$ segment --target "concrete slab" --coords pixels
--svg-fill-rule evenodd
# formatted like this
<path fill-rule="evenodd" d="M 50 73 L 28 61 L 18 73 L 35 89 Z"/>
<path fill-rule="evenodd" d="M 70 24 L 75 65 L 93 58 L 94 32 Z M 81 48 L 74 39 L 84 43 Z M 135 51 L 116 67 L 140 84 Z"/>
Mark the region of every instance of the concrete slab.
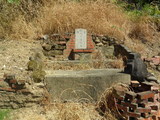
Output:
<path fill-rule="evenodd" d="M 93 70 L 73 71 L 65 71 L 61 70 L 53 71 L 45 71 L 47 72 L 46 79 L 47 88 L 50 94 L 53 101 L 75 101 L 79 102 L 83 101 L 94 102 L 98 100 L 103 92 L 108 88 L 117 83 L 124 83 L 129 84 L 130 82 L 130 75 L 122 73 L 120 72 L 123 70 L 115 69 L 95 69 Z"/>

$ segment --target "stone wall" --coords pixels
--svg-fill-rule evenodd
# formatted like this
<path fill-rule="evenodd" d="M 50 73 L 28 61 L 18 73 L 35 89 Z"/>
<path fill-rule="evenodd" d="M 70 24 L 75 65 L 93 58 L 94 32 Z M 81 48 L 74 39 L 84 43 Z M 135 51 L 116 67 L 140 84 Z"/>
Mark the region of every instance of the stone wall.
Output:
<path fill-rule="evenodd" d="M 85 49 L 75 49 L 75 34 L 73 34 L 69 33 L 71 34 L 66 34 L 62 35 L 58 34 L 54 34 L 47 37 L 43 38 L 42 47 L 43 47 L 43 51 L 44 55 L 50 57 L 57 58 L 57 61 L 60 56 L 61 60 L 68 60 L 66 59 L 73 60 L 77 60 L 75 59 L 80 58 L 76 56 L 81 56 L 80 54 L 82 53 L 89 54 L 93 52 L 98 48 L 96 47 L 109 46 L 113 46 L 115 43 L 115 39 L 107 36 L 93 35 L 87 35 L 87 48 Z"/>
<path fill-rule="evenodd" d="M 36 104 L 42 104 L 45 97 L 44 93 L 45 89 L 39 84 L 40 85 L 36 84 L 31 85 L 27 84 L 29 83 L 23 82 L 23 88 L 21 85 L 20 81 L 17 80 L 12 77 L 6 76 L 11 79 L 9 79 L 7 80 L 6 78 L 0 79 L 0 108 L 12 108 L 14 109 L 24 107 L 30 107 Z"/>

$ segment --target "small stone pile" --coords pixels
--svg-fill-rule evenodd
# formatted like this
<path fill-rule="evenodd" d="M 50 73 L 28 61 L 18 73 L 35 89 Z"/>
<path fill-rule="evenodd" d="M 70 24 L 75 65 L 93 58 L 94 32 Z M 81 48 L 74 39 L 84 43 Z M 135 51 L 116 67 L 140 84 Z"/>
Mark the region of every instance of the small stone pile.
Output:
<path fill-rule="evenodd" d="M 57 57 L 64 54 L 63 53 L 63 52 L 66 48 L 66 44 L 69 39 L 69 36 L 71 35 L 68 35 L 62 36 L 58 34 L 54 34 L 47 37 L 45 37 L 44 36 L 42 45 L 43 49 L 43 52 L 45 56 L 52 57 Z"/>
<path fill-rule="evenodd" d="M 96 46 L 100 47 L 103 46 L 107 46 L 114 45 L 116 40 L 114 39 L 116 38 L 107 37 L 109 36 L 97 35 L 92 35 L 92 38 Z"/>

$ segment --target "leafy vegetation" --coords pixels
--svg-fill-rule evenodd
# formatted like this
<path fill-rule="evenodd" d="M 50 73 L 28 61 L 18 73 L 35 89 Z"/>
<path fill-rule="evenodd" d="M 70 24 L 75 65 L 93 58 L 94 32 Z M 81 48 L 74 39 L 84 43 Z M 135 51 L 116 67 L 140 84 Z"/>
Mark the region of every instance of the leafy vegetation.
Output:
<path fill-rule="evenodd" d="M 5 109 L 0 109 L 0 120 L 2 120 L 6 117 L 7 117 L 10 111 L 11 110 Z"/>
<path fill-rule="evenodd" d="M 159 17 L 160 19 L 160 1 L 158 0 L 152 1 L 154 0 L 129 0 L 131 1 L 127 0 L 124 1 L 118 0 L 116 2 L 116 4 L 119 6 L 123 7 L 128 14 L 129 12 L 129 15 L 133 15 L 135 17 L 146 16 L 150 15 L 148 16 Z"/>

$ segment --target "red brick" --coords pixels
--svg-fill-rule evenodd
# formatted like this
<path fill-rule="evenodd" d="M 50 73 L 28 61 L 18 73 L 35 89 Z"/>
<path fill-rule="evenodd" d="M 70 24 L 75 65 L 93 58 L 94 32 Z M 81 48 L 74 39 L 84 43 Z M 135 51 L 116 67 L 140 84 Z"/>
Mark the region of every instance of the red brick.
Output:
<path fill-rule="evenodd" d="M 154 97 L 155 93 L 151 91 L 148 91 L 144 92 L 138 93 L 138 96 L 136 96 L 140 99 L 146 99 Z"/>
<path fill-rule="evenodd" d="M 123 111 L 124 112 L 128 112 L 128 107 L 118 104 L 116 104 L 117 108 Z"/>
<path fill-rule="evenodd" d="M 159 108 L 159 106 L 157 105 L 153 105 L 151 106 L 150 106 L 152 110 L 158 110 Z"/>
<path fill-rule="evenodd" d="M 75 41 L 69 41 L 69 44 L 75 44 Z"/>
<path fill-rule="evenodd" d="M 148 99 L 143 100 L 139 99 L 137 100 L 136 98 L 136 103 L 140 104 L 143 103 L 144 104 L 148 103 Z"/>
<path fill-rule="evenodd" d="M 137 95 L 135 92 L 130 91 L 126 92 L 125 99 L 125 100 L 130 101 L 130 102 L 134 100 Z"/>
<path fill-rule="evenodd" d="M 17 80 L 10 80 L 9 83 L 16 84 L 17 82 Z"/>
<path fill-rule="evenodd" d="M 122 96 L 115 96 L 115 98 L 117 98 L 119 100 L 124 100 L 124 97 Z"/>
<path fill-rule="evenodd" d="M 11 88 L 0 88 L 0 90 L 5 91 L 11 92 L 15 92 L 15 90 Z"/>
<path fill-rule="evenodd" d="M 95 50 L 91 49 L 74 49 L 73 52 L 93 52 Z"/>
<path fill-rule="evenodd" d="M 141 114 L 140 113 L 130 112 L 125 113 L 130 117 L 134 117 L 137 118 L 141 117 Z"/>
<path fill-rule="evenodd" d="M 152 118 L 150 117 L 146 118 L 140 118 L 136 120 L 152 120 Z"/>
<path fill-rule="evenodd" d="M 59 44 L 66 44 L 66 41 L 57 41 L 54 43 Z"/>
<path fill-rule="evenodd" d="M 139 113 L 147 113 L 151 112 L 151 108 L 147 107 L 149 108 L 142 108 L 138 107 L 135 111 Z"/>
<path fill-rule="evenodd" d="M 159 102 L 149 102 L 146 104 L 144 104 L 144 107 L 148 107 L 155 106 L 159 106 L 160 104 Z"/>
<path fill-rule="evenodd" d="M 134 109 L 137 109 L 138 105 L 134 103 L 130 103 L 122 101 L 121 104 L 127 107 L 130 107 Z"/>

